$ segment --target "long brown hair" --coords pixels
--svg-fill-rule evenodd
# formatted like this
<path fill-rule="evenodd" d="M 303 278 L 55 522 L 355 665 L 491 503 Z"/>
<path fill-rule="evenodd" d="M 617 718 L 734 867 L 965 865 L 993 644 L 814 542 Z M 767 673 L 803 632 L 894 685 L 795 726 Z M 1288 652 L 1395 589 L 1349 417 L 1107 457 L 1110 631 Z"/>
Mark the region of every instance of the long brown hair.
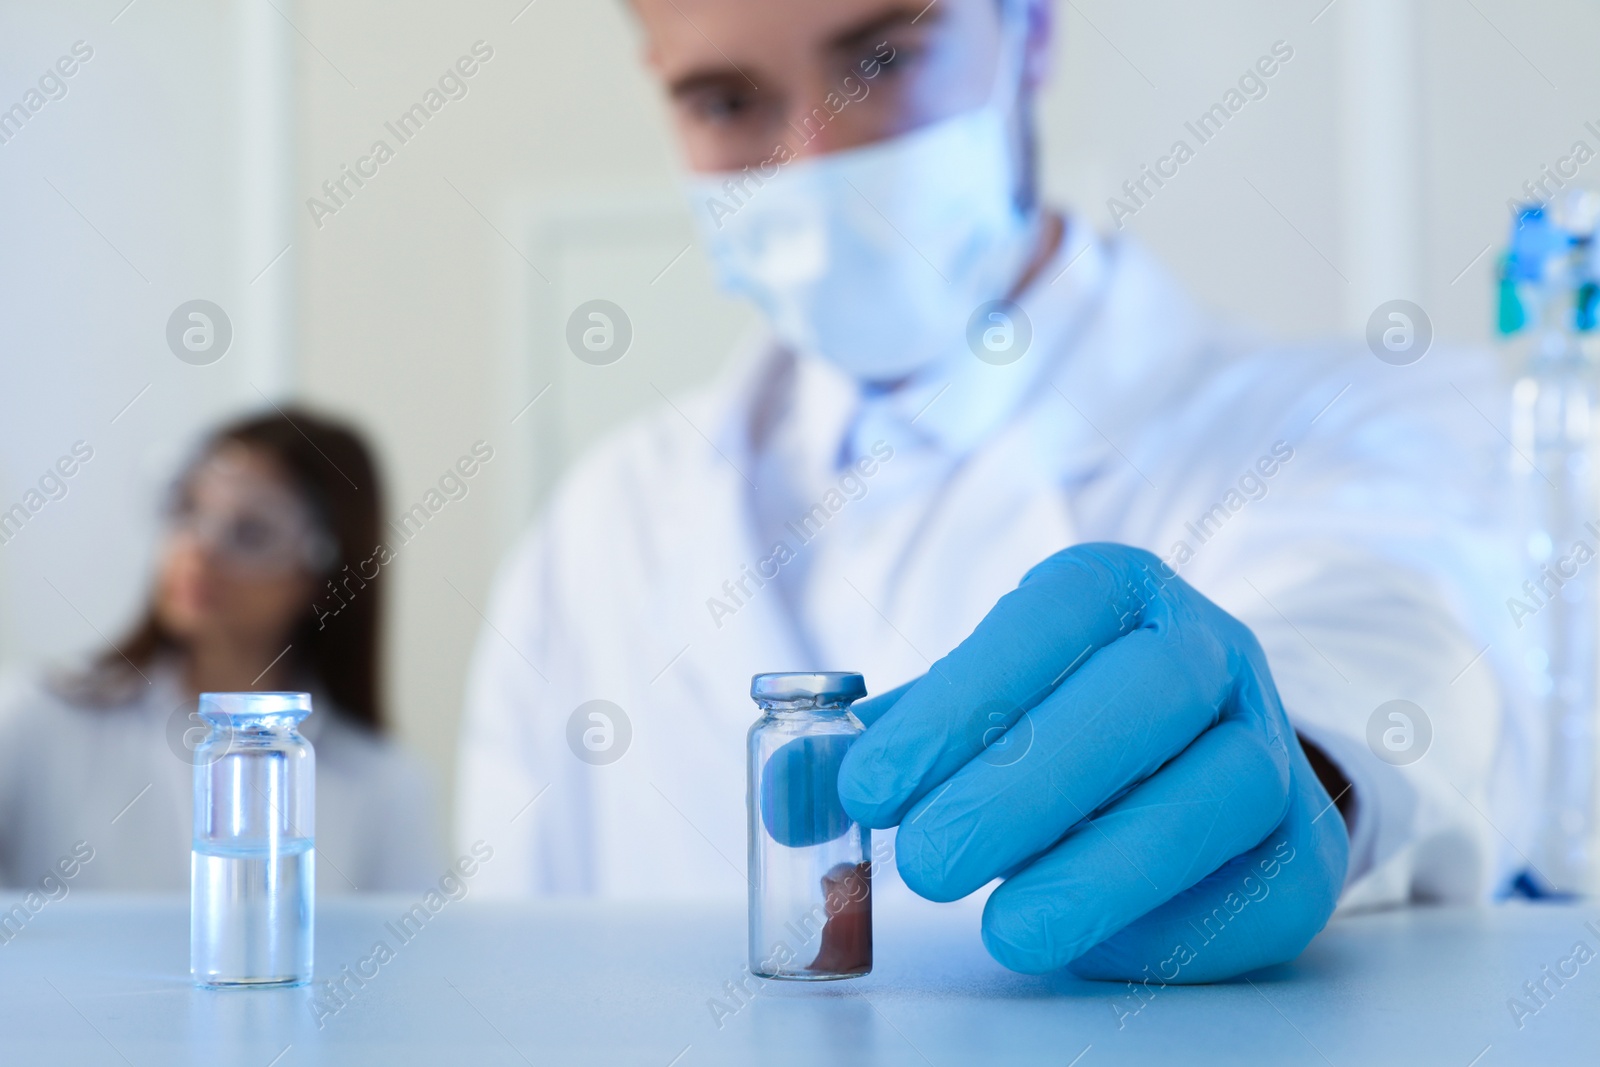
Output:
<path fill-rule="evenodd" d="M 319 520 L 337 548 L 334 560 L 318 578 L 324 578 L 370 558 L 379 542 L 383 494 L 372 453 L 354 428 L 293 407 L 226 425 L 212 435 L 201 450 L 197 463 L 230 446 L 241 446 L 265 455 L 276 463 Z M 323 687 L 337 715 L 377 733 L 387 726 L 379 689 L 380 620 L 386 582 L 381 570 L 373 577 L 362 576 L 360 591 L 337 611 L 337 619 L 319 618 L 310 602 L 289 636 L 294 667 Z M 79 692 L 106 691 L 104 683 L 127 671 L 130 663 L 141 670 L 165 654 L 181 652 L 181 643 L 161 624 L 153 596 L 131 631 L 93 665 L 88 677 L 97 681 Z"/>

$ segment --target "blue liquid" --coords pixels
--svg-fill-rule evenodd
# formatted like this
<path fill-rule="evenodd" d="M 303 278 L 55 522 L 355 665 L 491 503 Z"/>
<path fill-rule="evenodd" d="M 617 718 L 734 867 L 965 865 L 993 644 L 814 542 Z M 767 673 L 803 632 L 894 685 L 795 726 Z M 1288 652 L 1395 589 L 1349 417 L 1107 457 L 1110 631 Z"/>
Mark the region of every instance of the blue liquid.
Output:
<path fill-rule="evenodd" d="M 191 892 L 191 968 L 194 979 L 202 985 L 277 985 L 306 983 L 312 977 L 313 949 L 313 894 L 315 855 L 311 838 L 280 838 L 275 850 L 264 843 L 232 844 L 196 841 L 192 853 Z"/>

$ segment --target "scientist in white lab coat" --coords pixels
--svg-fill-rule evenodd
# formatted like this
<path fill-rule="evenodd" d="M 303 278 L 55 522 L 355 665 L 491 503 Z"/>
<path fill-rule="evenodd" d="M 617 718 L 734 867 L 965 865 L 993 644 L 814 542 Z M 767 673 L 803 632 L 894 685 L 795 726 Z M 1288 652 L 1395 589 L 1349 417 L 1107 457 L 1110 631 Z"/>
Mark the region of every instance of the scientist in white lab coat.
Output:
<path fill-rule="evenodd" d="M 1451 687 L 1481 647 L 1471 620 L 1492 433 L 1431 363 L 1396 368 L 1352 347 L 1271 348 L 1206 316 L 1140 247 L 1036 201 L 1033 100 L 1046 63 L 1052 11 L 1048 0 L 634 0 L 649 60 L 670 101 L 704 245 L 726 287 L 753 300 L 771 327 L 719 380 L 610 438 L 574 468 L 500 574 L 471 675 L 460 757 L 459 836 L 495 844 L 485 884 L 502 893 L 701 897 L 744 892 L 743 734 L 756 713 L 745 693 L 753 672 L 793 669 L 861 669 L 877 696 L 857 707 L 868 727 L 839 774 L 844 807 L 867 827 L 898 829 L 894 862 L 908 887 L 933 900 L 958 900 L 1002 878 L 985 901 L 981 935 L 993 956 L 1017 970 L 1204 982 L 1294 957 L 1345 901 L 1468 900 L 1488 892 L 1493 863 L 1483 816 L 1500 709 L 1487 668 Z M 1434 711 L 1427 760 L 1379 759 L 1367 739 L 1374 709 L 1399 697 Z M 1469 392 L 1486 370 L 1457 362 L 1448 377 Z"/>

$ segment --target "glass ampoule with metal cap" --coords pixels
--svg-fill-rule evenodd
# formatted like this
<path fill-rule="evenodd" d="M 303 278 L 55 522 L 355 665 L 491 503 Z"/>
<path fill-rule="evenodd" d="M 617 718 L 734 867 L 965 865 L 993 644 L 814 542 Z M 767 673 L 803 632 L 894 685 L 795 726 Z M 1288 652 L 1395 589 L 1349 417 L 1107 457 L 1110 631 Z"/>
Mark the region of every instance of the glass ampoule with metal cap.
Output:
<path fill-rule="evenodd" d="M 872 967 L 870 833 L 845 813 L 838 792 L 838 772 L 846 752 L 865 727 L 848 709 L 867 692 L 861 674 L 844 672 L 758 674 L 752 679 L 751 694 L 762 713 L 748 734 L 749 900 L 750 971 L 759 977 L 804 980 L 839 979 L 866 975 Z"/>

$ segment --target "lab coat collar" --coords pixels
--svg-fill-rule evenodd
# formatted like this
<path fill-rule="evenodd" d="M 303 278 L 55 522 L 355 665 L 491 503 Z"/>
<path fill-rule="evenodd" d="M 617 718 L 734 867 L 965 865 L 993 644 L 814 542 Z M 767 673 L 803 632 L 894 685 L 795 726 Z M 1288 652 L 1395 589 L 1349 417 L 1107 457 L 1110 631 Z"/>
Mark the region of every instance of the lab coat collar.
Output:
<path fill-rule="evenodd" d="M 762 330 L 747 337 L 719 381 L 689 413 L 750 484 L 759 485 L 774 462 L 783 468 L 781 482 L 800 494 L 815 494 L 836 480 L 844 465 L 882 439 L 895 449 L 893 481 L 905 490 L 940 478 L 989 441 L 1003 434 L 1033 438 L 1026 450 L 1070 482 L 1072 473 L 1117 459 L 1116 449 L 1141 443 L 1146 419 L 1177 395 L 1197 387 L 1193 376 L 1207 361 L 1196 349 L 1222 325 L 1205 315 L 1136 240 L 1101 238 L 1078 219 L 1069 217 L 1061 248 L 1017 302 L 1029 317 L 1035 335 L 1027 353 L 1013 364 L 995 367 L 970 356 L 942 378 L 932 376 L 885 395 L 867 395 L 853 378 L 823 360 L 793 356 Z M 1024 408 L 1039 411 L 1040 417 L 1018 425 Z"/>
<path fill-rule="evenodd" d="M 755 457 L 775 450 L 786 454 L 798 469 L 829 477 L 885 440 L 900 454 L 921 453 L 928 459 L 958 462 L 999 431 L 1065 360 L 1102 300 L 1112 272 L 1112 251 L 1083 221 L 1067 217 L 1060 247 L 1016 301 L 1033 335 L 1026 352 L 1013 363 L 994 366 L 965 351 L 890 392 L 866 386 L 825 360 L 790 353 L 764 332 L 748 339 L 730 369 L 727 394 L 739 398 L 718 430 L 719 447 L 734 449 L 754 466 Z"/>

